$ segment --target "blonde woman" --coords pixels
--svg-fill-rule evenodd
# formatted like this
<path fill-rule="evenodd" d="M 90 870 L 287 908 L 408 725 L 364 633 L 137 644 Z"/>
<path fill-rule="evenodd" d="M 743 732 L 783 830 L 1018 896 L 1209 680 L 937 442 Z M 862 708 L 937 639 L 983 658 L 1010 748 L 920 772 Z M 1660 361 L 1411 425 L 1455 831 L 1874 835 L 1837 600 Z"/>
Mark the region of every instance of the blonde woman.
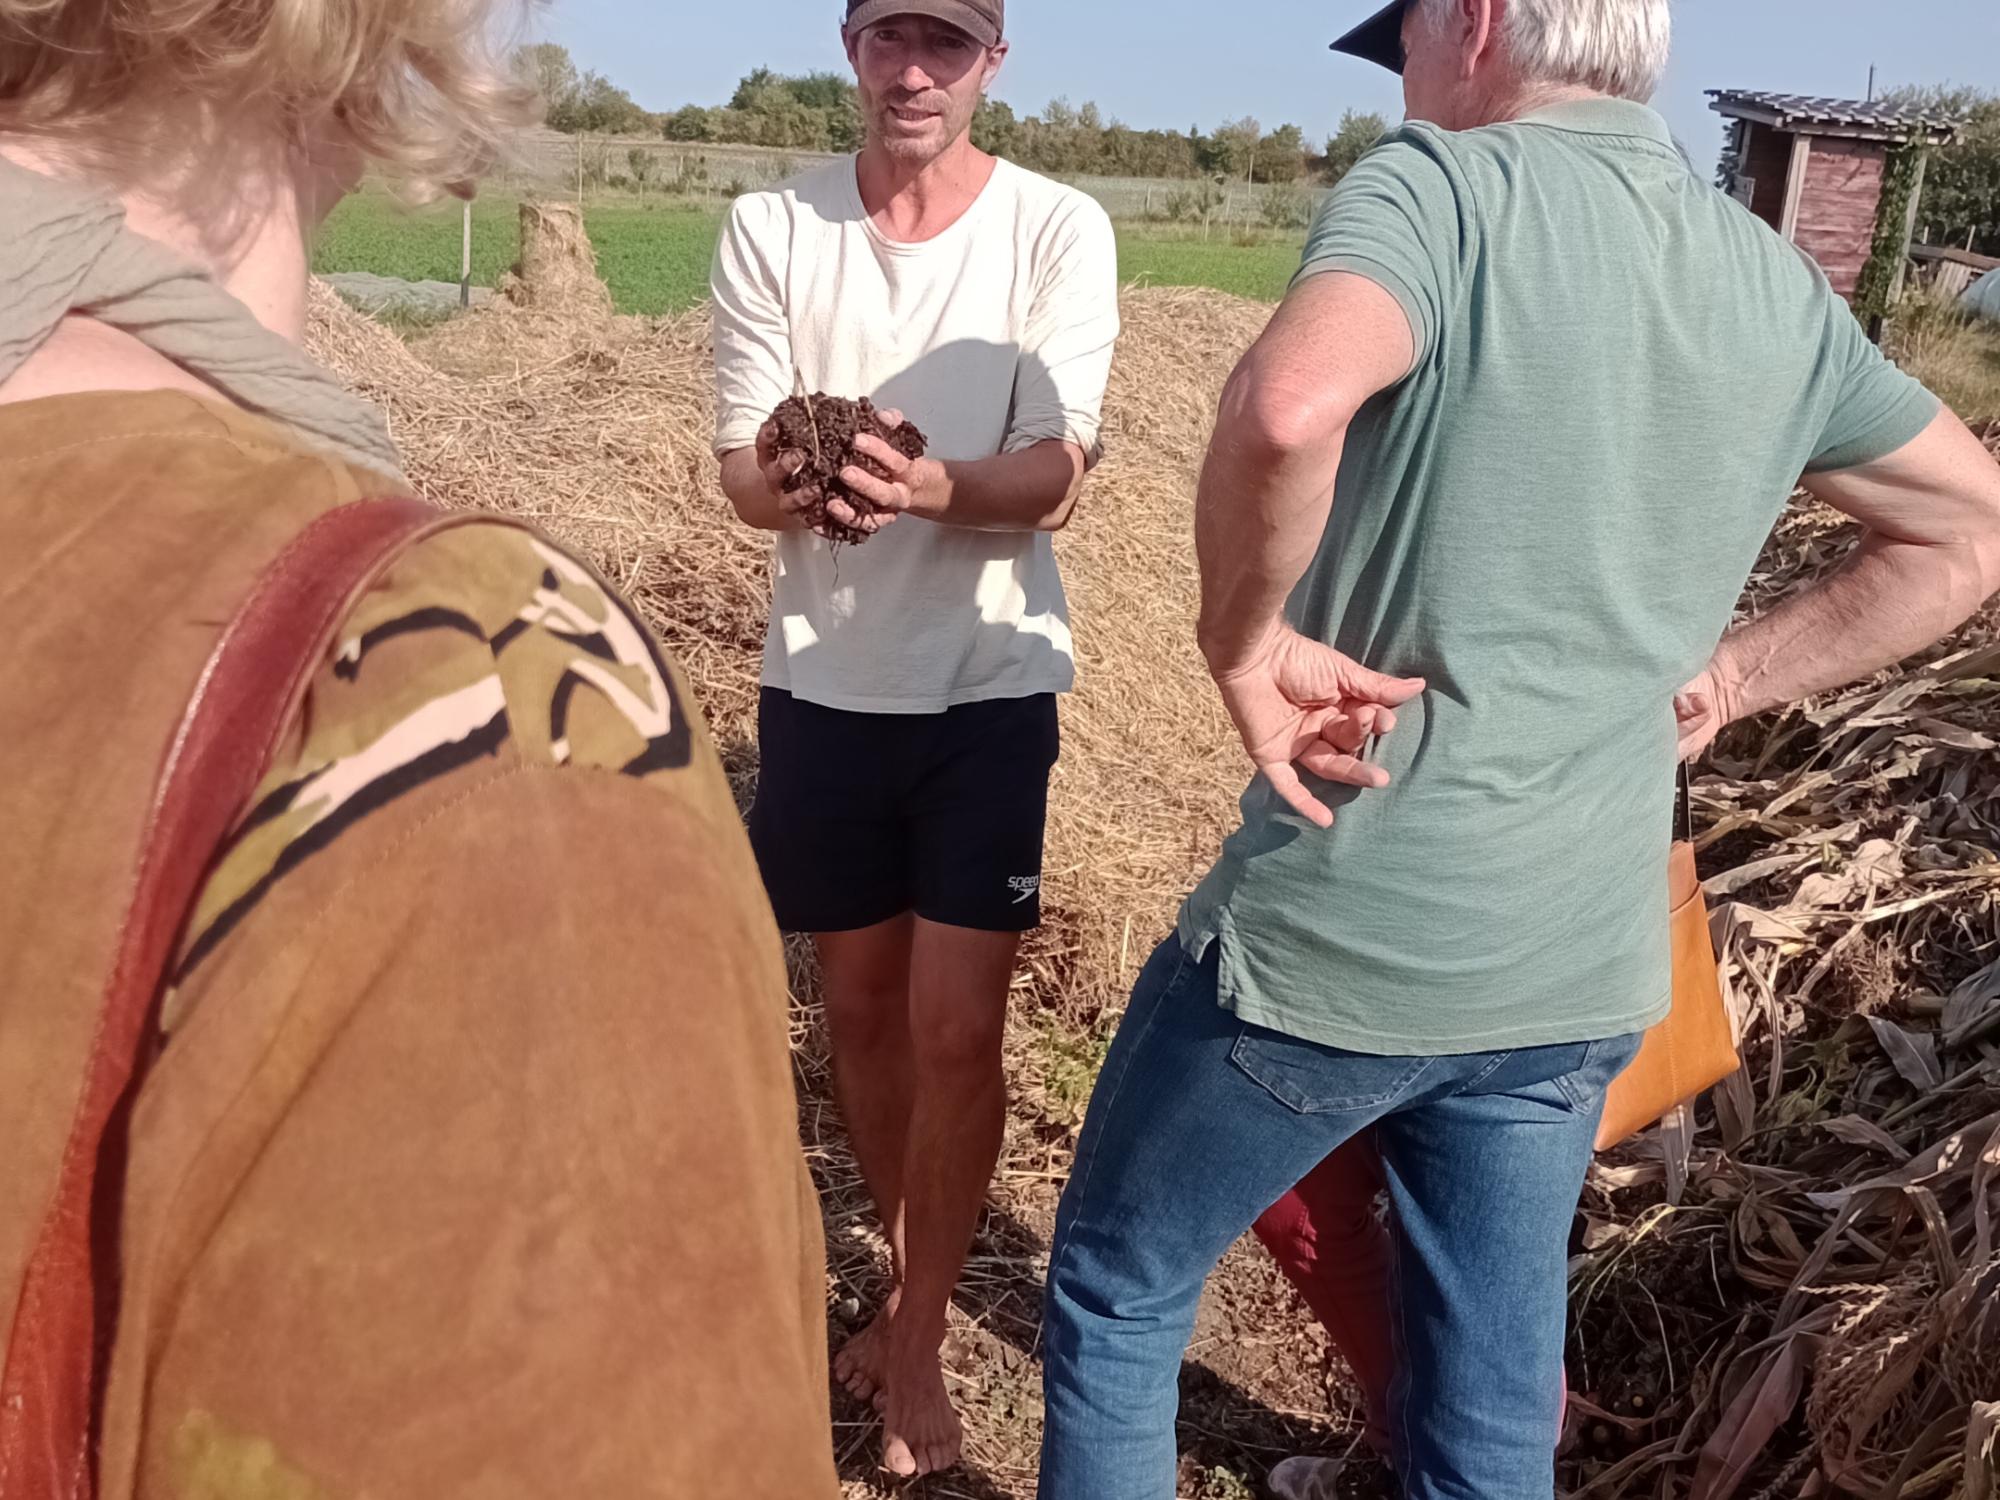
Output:
<path fill-rule="evenodd" d="M 110 1291 L 94 1435 L 69 1468 L 26 1449 L 19 1405 L 0 1401 L 0 1494 L 33 1495 L 59 1469 L 64 1496 L 638 1496 L 835 1494 L 826 1395 L 821 1230 L 795 1136 L 777 936 L 714 753 L 677 676 L 627 607 L 575 560 L 524 532 L 473 525 L 418 545 L 357 604 L 191 912 L 117 1152 L 101 1162 L 95 1285 Z M 316 516 L 405 486 L 382 422 L 302 355 L 308 242 L 321 215 L 369 168 L 417 187 L 467 190 L 531 100 L 499 60 L 512 8 L 485 0 L 0 0 L 0 799 L 0 1334 L 23 1327 L 23 1281 L 51 1205 L 163 753 L 220 631 L 270 560 Z"/>

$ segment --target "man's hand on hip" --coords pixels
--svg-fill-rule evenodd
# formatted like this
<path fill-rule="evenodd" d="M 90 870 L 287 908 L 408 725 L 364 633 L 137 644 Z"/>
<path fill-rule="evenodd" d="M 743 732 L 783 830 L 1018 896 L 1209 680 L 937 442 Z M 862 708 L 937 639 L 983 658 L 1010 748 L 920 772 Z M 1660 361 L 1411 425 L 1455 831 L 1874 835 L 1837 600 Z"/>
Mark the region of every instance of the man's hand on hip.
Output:
<path fill-rule="evenodd" d="M 1705 752 L 1720 733 L 1737 717 L 1734 691 L 1715 666 L 1711 665 L 1689 683 L 1675 696 L 1673 704 L 1677 727 L 1679 755 L 1682 762 L 1692 762 Z"/>
<path fill-rule="evenodd" d="M 1318 827 L 1331 827 L 1334 813 L 1308 791 L 1299 774 L 1300 769 L 1326 781 L 1363 788 L 1381 788 L 1390 784 L 1387 772 L 1361 758 L 1369 740 L 1395 729 L 1395 708 L 1421 695 L 1426 685 L 1422 679 L 1397 679 L 1369 670 L 1339 652 L 1278 625 L 1242 663 L 1225 667 L 1210 663 L 1213 676 L 1252 760 L 1287 804 Z"/>

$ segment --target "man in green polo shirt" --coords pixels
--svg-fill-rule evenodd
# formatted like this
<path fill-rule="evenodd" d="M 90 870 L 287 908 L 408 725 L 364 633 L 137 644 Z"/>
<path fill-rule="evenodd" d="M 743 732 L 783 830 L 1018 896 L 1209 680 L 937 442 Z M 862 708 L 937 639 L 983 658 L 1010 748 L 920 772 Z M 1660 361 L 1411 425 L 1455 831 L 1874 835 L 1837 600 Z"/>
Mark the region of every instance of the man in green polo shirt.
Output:
<path fill-rule="evenodd" d="M 1956 419 L 1881 356 L 1814 266 L 1691 169 L 1648 100 L 1668 60 L 1668 0 L 1399 0 L 1345 44 L 1404 73 L 1409 115 L 1335 190 L 1314 228 L 1293 290 L 1228 386 L 1198 501 L 1203 650 L 1260 775 L 1243 797 L 1243 823 L 1142 978 L 1100 1081 L 1056 1230 L 1049 1288 L 1043 1500 L 1166 1500 L 1174 1493 L 1176 1377 L 1205 1275 L 1254 1218 L 1333 1150 L 1373 1129 L 1399 1224 L 1394 1460 L 1410 1496 L 1547 1500 L 1562 1387 L 1566 1242 L 1606 1087 L 1669 1005 L 1666 886 L 1674 768 L 1727 722 L 1839 685 L 1922 649 L 1966 619 L 2000 583 L 2000 472 Z M 1851 565 L 1753 624 L 1730 630 L 1732 609 L 1763 542 L 1799 478 L 1866 529 Z"/>

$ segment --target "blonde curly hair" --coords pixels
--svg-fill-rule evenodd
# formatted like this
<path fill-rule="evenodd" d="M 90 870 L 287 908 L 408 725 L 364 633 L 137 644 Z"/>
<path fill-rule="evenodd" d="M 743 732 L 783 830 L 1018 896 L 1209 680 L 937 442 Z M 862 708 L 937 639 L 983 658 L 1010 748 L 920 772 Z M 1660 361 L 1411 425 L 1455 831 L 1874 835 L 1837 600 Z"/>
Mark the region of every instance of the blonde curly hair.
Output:
<path fill-rule="evenodd" d="M 535 0 L 0 0 L 0 132 L 81 144 L 138 127 L 150 105 L 193 100 L 232 108 L 265 106 L 299 137 L 357 149 L 380 171 L 421 195 L 440 188 L 462 192 L 495 162 L 510 131 L 535 119 L 536 89 L 506 57 Z"/>

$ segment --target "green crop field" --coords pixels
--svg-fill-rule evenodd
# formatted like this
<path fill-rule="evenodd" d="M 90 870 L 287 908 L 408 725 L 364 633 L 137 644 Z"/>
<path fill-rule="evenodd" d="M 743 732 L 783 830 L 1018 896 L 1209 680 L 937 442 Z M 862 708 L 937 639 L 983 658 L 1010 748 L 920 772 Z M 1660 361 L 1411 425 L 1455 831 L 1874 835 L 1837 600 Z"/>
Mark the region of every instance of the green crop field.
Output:
<path fill-rule="evenodd" d="M 642 205 L 629 197 L 617 204 L 588 207 L 586 221 L 604 278 L 619 312 L 654 315 L 682 310 L 704 297 L 721 218 L 712 211 L 668 200 Z M 369 191 L 348 199 L 330 216 L 315 245 L 313 267 L 316 272 L 360 271 L 412 280 L 459 280 L 462 214 L 456 201 L 413 210 L 381 192 Z M 1240 244 L 1219 229 L 1212 240 L 1161 226 L 1130 225 L 1119 228 L 1121 279 L 1154 285 L 1210 287 L 1266 301 L 1279 298 L 1298 262 L 1297 235 L 1260 236 L 1254 244 Z M 492 286 L 517 254 L 518 200 L 493 194 L 474 203 L 472 275 L 475 285 Z"/>
<path fill-rule="evenodd" d="M 681 310 L 706 295 L 709 265 L 721 222 L 713 213 L 669 203 L 640 206 L 635 202 L 587 209 L 586 220 L 602 274 L 620 312 L 652 315 Z M 453 202 L 412 209 L 381 193 L 367 192 L 350 197 L 330 215 L 315 244 L 312 267 L 316 272 L 361 271 L 410 280 L 459 280 L 462 229 L 460 204 Z M 475 285 L 492 286 L 514 261 L 518 251 L 518 201 L 494 195 L 474 202 L 472 276 Z"/>
<path fill-rule="evenodd" d="M 1300 262 L 1302 234 L 1262 237 L 1255 244 L 1241 245 L 1218 234 L 1212 241 L 1147 226 L 1119 226 L 1120 279 L 1152 285 L 1209 287 L 1250 298 L 1274 302 L 1282 297 Z"/>

